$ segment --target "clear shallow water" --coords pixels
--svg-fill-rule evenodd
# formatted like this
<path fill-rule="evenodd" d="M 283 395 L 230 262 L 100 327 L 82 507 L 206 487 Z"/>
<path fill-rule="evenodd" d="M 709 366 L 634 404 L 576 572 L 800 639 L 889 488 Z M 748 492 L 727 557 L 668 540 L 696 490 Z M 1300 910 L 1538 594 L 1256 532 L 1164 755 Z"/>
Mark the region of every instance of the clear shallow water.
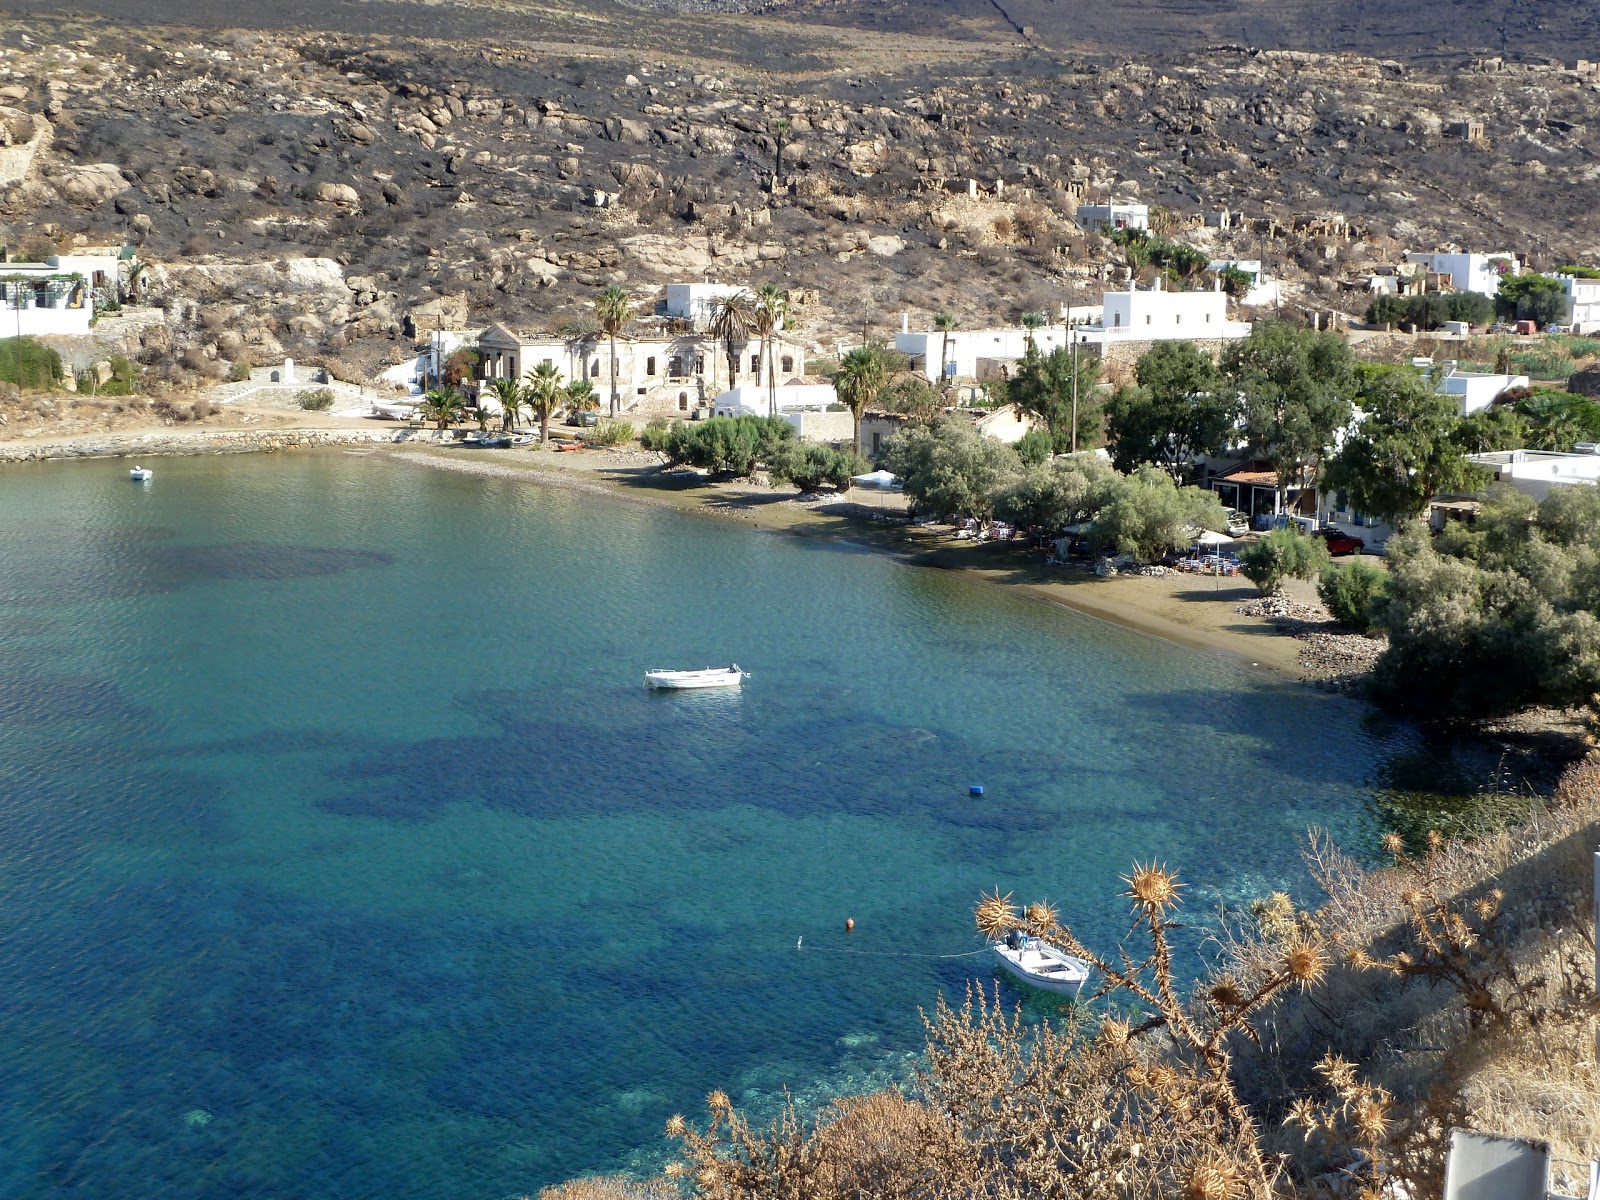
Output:
<path fill-rule="evenodd" d="M 972 950 L 971 902 L 991 886 L 1059 901 L 1087 939 L 1110 947 L 1126 926 L 1117 877 L 1136 856 L 1179 864 L 1199 913 L 1300 879 L 1294 837 L 1313 821 L 1356 843 L 1369 836 L 1364 806 L 1385 757 L 1415 747 L 1352 704 L 1264 680 L 1233 665 L 972 582 L 837 545 L 780 537 L 597 498 L 351 454 L 161 460 L 153 486 L 131 486 L 121 462 L 6 470 L 0 474 L 0 1139 L 0 1196 L 496 1198 L 661 1155 L 661 1124 L 719 1086 L 759 1109 L 789 1088 L 808 1099 L 865 1085 L 921 1046 L 916 1009 L 991 973 L 978 959 L 887 956 Z M 639 684 L 645 666 L 700 666 L 734 659 L 754 674 L 741 695 L 650 695 Z"/>

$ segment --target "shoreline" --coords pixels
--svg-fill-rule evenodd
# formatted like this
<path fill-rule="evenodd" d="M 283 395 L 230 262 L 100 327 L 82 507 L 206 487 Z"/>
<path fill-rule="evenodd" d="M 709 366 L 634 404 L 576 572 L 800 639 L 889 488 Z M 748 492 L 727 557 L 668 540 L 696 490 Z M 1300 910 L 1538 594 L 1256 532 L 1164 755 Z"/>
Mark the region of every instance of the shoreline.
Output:
<path fill-rule="evenodd" d="M 806 498 L 754 482 L 673 481 L 661 476 L 659 456 L 632 448 L 559 454 L 442 449 L 433 430 L 270 411 L 245 412 L 223 427 L 171 426 L 0 440 L 0 465 L 116 458 L 147 458 L 339 448 L 376 452 L 434 468 L 501 477 L 528 478 L 548 486 L 595 493 L 708 518 L 741 521 L 754 530 L 841 542 L 892 555 L 908 565 L 958 571 L 991 584 L 1015 587 L 1029 597 L 1303 685 L 1316 686 L 1320 681 L 1301 659 L 1302 641 L 1275 628 L 1270 622 L 1233 611 L 1258 595 L 1253 585 L 1207 576 L 1122 576 L 1106 581 L 1082 566 L 1046 567 L 1040 555 L 1026 553 L 1019 545 L 957 541 L 939 527 L 912 526 L 875 519 L 900 498 L 871 494 Z"/>

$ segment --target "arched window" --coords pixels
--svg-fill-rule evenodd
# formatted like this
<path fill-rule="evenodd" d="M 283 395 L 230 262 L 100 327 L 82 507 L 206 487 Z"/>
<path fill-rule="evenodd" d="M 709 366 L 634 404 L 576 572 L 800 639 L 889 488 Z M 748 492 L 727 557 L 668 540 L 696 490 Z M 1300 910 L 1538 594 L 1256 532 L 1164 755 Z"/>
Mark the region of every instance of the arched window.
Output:
<path fill-rule="evenodd" d="M 274 369 L 270 374 L 270 382 L 275 383 L 280 382 L 280 372 Z"/>
<path fill-rule="evenodd" d="M 688 407 L 688 395 L 686 391 L 680 391 L 678 398 L 678 407 L 680 411 L 686 411 Z"/>
<path fill-rule="evenodd" d="M 792 374 L 794 370 L 794 361 L 792 356 L 786 355 L 781 358 L 781 370 L 786 375 Z"/>
<path fill-rule="evenodd" d="M 669 360 L 668 373 L 670 377 L 681 377 L 683 373 L 682 366 L 682 359 L 678 357 L 674 357 Z"/>
<path fill-rule="evenodd" d="M 761 358 L 760 354 L 752 354 L 750 361 L 750 370 L 753 375 L 759 376 L 761 369 Z"/>
<path fill-rule="evenodd" d="M 648 356 L 646 362 L 646 375 L 652 377 L 656 375 L 657 371 L 657 360 L 655 356 Z"/>
<path fill-rule="evenodd" d="M 599 377 L 601 365 L 597 357 L 591 364 L 589 373 L 591 377 Z"/>

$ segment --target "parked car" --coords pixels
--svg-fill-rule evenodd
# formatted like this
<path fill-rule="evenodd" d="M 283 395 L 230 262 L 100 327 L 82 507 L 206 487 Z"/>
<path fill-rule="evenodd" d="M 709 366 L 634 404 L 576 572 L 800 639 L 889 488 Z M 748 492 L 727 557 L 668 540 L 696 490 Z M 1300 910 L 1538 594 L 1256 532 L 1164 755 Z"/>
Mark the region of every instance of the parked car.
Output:
<path fill-rule="evenodd" d="M 1487 332 L 1491 334 L 1510 334 L 1516 332 L 1513 325 L 1502 322 L 1496 322 L 1489 326 Z"/>
<path fill-rule="evenodd" d="M 1366 544 L 1363 539 L 1332 527 L 1324 527 L 1315 531 L 1314 535 L 1325 540 L 1330 555 L 1358 554 L 1364 551 Z"/>
<path fill-rule="evenodd" d="M 1250 524 L 1248 516 L 1237 509 L 1224 507 L 1224 512 L 1226 520 L 1226 530 L 1229 535 L 1235 537 L 1241 537 L 1249 532 Z"/>

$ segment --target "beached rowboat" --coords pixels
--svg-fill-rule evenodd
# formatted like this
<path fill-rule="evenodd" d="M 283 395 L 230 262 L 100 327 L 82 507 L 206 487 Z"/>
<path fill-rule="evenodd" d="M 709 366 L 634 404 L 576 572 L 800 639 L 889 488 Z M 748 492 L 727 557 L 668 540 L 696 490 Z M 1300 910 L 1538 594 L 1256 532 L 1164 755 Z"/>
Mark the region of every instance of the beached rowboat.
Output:
<path fill-rule="evenodd" d="M 651 670 L 646 672 L 645 681 L 649 687 L 665 689 L 691 689 L 739 686 L 745 675 L 736 663 L 724 668 L 709 668 L 689 671 Z"/>
<path fill-rule="evenodd" d="M 990 947 L 1005 972 L 1027 985 L 1076 1000 L 1086 981 L 1090 970 L 1088 964 L 1037 938 L 1014 931 L 1003 940 L 992 943 Z"/>

